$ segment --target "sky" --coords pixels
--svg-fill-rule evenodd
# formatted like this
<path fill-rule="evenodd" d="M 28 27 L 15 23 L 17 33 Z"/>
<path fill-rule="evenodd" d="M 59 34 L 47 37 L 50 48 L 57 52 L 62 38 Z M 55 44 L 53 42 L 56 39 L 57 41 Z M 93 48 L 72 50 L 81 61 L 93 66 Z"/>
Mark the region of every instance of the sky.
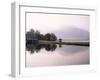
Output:
<path fill-rule="evenodd" d="M 37 30 L 41 31 L 39 32 L 43 34 L 50 33 L 54 33 L 58 38 L 69 39 L 79 39 L 83 40 L 81 39 L 85 40 L 86 38 L 86 40 L 90 38 L 88 38 L 89 36 L 89 16 L 81 15 L 67 15 L 53 14 L 49 14 L 33 13 L 27 13 L 26 28 L 27 26 L 26 31 L 29 31 L 31 29 Z"/>

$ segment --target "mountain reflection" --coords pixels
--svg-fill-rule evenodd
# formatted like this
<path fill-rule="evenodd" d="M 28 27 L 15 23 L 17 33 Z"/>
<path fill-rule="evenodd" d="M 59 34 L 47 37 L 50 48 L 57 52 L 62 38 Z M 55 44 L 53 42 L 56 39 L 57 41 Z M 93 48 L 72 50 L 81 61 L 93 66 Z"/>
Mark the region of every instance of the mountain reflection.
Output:
<path fill-rule="evenodd" d="M 41 49 L 45 49 L 47 51 L 56 51 L 54 50 L 58 47 L 57 46 L 56 44 L 43 44 L 36 43 L 32 44 L 26 44 L 26 50 L 29 51 L 31 51 L 29 52 L 33 54 L 35 51 L 36 53 L 40 52 Z"/>

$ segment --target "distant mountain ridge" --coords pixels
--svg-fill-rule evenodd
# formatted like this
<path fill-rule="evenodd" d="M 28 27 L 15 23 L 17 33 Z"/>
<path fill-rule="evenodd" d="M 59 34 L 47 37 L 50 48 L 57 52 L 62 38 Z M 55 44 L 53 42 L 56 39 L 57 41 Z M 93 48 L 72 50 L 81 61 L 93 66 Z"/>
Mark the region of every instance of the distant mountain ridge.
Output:
<path fill-rule="evenodd" d="M 72 27 L 70 27 L 66 29 L 61 29 L 60 31 L 54 32 L 54 35 L 55 33 L 58 38 L 62 38 L 64 41 L 64 39 L 68 40 L 66 39 L 71 40 L 69 39 L 74 40 L 89 40 L 89 32 L 85 30 L 78 28 Z"/>

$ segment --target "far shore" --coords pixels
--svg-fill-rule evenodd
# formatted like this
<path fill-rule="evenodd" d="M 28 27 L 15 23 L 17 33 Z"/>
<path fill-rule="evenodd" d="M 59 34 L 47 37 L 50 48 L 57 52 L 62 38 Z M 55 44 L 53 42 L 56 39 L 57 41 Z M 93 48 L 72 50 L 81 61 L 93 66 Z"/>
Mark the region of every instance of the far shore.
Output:
<path fill-rule="evenodd" d="M 84 46 L 89 46 L 89 44 L 90 46 L 89 41 L 69 41 L 71 40 L 65 41 L 60 41 L 62 42 L 58 41 L 50 41 L 42 40 L 37 41 L 40 43 L 38 44 L 53 44 L 66 45 L 71 45 Z"/>

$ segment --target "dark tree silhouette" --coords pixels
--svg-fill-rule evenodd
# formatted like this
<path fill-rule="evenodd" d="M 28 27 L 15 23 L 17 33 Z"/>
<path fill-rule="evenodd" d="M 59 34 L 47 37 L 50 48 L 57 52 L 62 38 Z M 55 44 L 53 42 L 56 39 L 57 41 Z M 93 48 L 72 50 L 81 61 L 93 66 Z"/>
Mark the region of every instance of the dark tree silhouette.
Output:
<path fill-rule="evenodd" d="M 49 33 L 45 34 L 45 40 L 52 41 L 56 41 L 57 39 L 56 35 L 52 33 L 50 33 L 52 34 Z"/>
<path fill-rule="evenodd" d="M 58 40 L 57 39 L 56 35 L 54 33 L 50 33 L 44 34 L 44 35 L 39 32 L 41 31 L 36 30 L 36 31 L 32 29 L 30 31 L 26 32 L 26 50 L 31 52 L 32 53 L 36 52 L 37 53 L 43 48 L 45 48 L 46 51 L 54 51 L 57 47 L 57 45 L 55 44 L 39 44 L 39 42 L 37 41 L 41 40 L 54 41 Z"/>
<path fill-rule="evenodd" d="M 62 42 L 62 39 L 60 37 L 59 42 Z"/>
<path fill-rule="evenodd" d="M 43 40 L 52 41 L 56 41 L 57 39 L 56 35 L 53 33 L 48 33 L 44 35 L 42 34 L 37 30 L 36 31 L 32 29 L 30 31 L 26 32 L 26 46 L 27 44 L 38 43 L 38 40 Z"/>
<path fill-rule="evenodd" d="M 42 34 L 40 34 L 40 36 L 39 40 L 45 40 L 45 36 Z"/>
<path fill-rule="evenodd" d="M 56 35 L 52 33 L 51 34 L 51 39 L 49 40 L 54 41 L 58 40 L 57 39 Z"/>
<path fill-rule="evenodd" d="M 49 33 L 45 34 L 45 40 L 46 40 L 50 41 L 51 37 L 51 35 L 52 34 Z"/>

